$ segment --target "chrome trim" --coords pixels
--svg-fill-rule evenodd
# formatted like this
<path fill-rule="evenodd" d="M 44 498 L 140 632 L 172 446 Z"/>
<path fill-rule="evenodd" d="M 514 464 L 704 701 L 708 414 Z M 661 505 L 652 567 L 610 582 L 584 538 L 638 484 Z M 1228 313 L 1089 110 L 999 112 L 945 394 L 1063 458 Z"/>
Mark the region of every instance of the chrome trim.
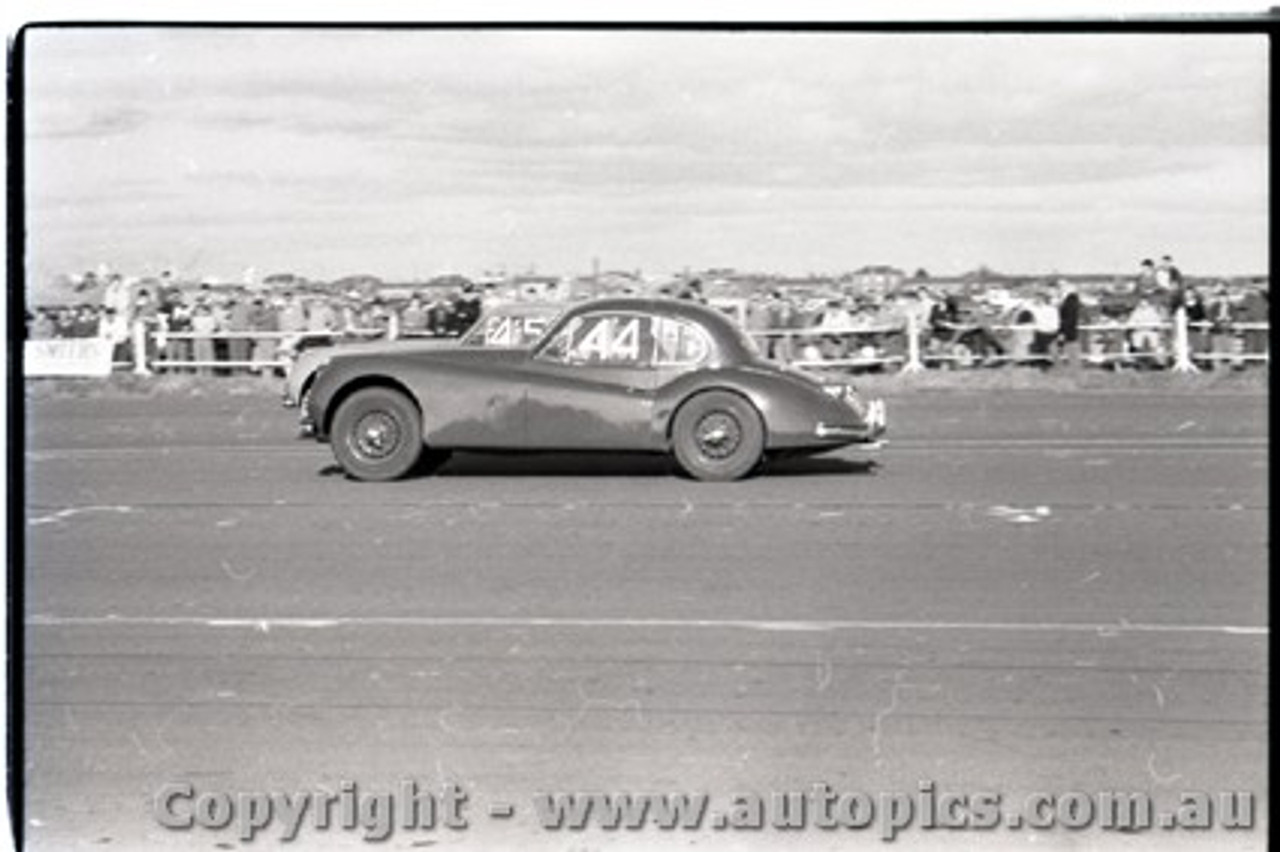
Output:
<path fill-rule="evenodd" d="M 864 429 L 857 427 L 849 426 L 831 425 L 820 422 L 815 427 L 815 436 L 821 439 L 832 438 L 840 438 L 859 439 L 865 437 L 866 433 Z"/>

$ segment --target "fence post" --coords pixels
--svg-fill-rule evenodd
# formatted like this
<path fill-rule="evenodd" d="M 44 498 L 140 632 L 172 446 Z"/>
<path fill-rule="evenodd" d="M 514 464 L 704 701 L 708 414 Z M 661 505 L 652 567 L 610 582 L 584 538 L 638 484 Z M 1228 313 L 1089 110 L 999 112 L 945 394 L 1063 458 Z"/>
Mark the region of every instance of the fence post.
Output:
<path fill-rule="evenodd" d="M 1179 306 L 1174 313 L 1174 363 L 1171 368 L 1171 372 L 1186 373 L 1198 373 L 1199 369 L 1190 358 L 1190 351 L 1187 314 L 1185 307 Z"/>
<path fill-rule="evenodd" d="M 388 318 L 388 324 L 387 339 L 392 341 L 397 340 L 400 336 L 400 318 L 398 312 L 390 311 Z"/>
<path fill-rule="evenodd" d="M 908 312 L 906 328 L 907 342 L 907 359 L 902 368 L 901 373 L 914 373 L 923 371 L 925 367 L 921 359 L 920 346 L 920 338 L 917 317 L 914 312 Z"/>
<path fill-rule="evenodd" d="M 136 318 L 132 326 L 132 348 L 134 364 L 133 372 L 138 375 L 152 375 L 147 362 L 147 331 L 145 319 Z"/>

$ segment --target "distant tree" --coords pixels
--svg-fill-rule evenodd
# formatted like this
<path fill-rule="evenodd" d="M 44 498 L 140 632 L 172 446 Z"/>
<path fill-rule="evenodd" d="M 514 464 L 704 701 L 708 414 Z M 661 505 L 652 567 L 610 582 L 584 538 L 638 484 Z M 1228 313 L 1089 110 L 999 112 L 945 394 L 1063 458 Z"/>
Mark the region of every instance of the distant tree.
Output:
<path fill-rule="evenodd" d="M 917 280 L 921 280 L 928 279 L 930 276 L 926 269 L 922 268 L 918 268 L 914 273 L 913 278 Z"/>

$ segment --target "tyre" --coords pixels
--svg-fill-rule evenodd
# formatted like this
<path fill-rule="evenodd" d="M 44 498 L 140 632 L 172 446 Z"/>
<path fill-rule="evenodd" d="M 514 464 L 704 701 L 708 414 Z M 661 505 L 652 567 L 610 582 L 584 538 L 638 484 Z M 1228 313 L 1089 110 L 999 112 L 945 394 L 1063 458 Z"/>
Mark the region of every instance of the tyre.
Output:
<path fill-rule="evenodd" d="M 739 479 L 751 473 L 762 460 L 765 441 L 765 431 L 761 417 L 753 405 L 738 394 L 721 391 L 708 391 L 693 397 L 682 405 L 676 415 L 672 431 L 672 449 L 677 462 L 683 470 L 696 479 L 707 481 L 727 481 Z"/>
<path fill-rule="evenodd" d="M 330 438 L 335 457 L 347 474 L 356 479 L 370 481 L 385 481 L 400 478 L 414 468 L 423 452 L 420 414 L 414 402 L 399 391 L 382 387 L 372 387 L 357 391 L 341 403 L 336 413 Z"/>

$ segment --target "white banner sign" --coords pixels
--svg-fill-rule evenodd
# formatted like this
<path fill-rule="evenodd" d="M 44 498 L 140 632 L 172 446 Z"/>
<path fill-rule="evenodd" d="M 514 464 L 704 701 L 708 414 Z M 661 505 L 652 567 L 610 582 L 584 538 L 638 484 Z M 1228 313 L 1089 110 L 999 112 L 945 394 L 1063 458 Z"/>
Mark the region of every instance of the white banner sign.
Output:
<path fill-rule="evenodd" d="M 105 377 L 111 374 L 114 341 L 103 338 L 73 338 L 67 339 L 27 340 L 24 345 L 24 377 Z"/>

